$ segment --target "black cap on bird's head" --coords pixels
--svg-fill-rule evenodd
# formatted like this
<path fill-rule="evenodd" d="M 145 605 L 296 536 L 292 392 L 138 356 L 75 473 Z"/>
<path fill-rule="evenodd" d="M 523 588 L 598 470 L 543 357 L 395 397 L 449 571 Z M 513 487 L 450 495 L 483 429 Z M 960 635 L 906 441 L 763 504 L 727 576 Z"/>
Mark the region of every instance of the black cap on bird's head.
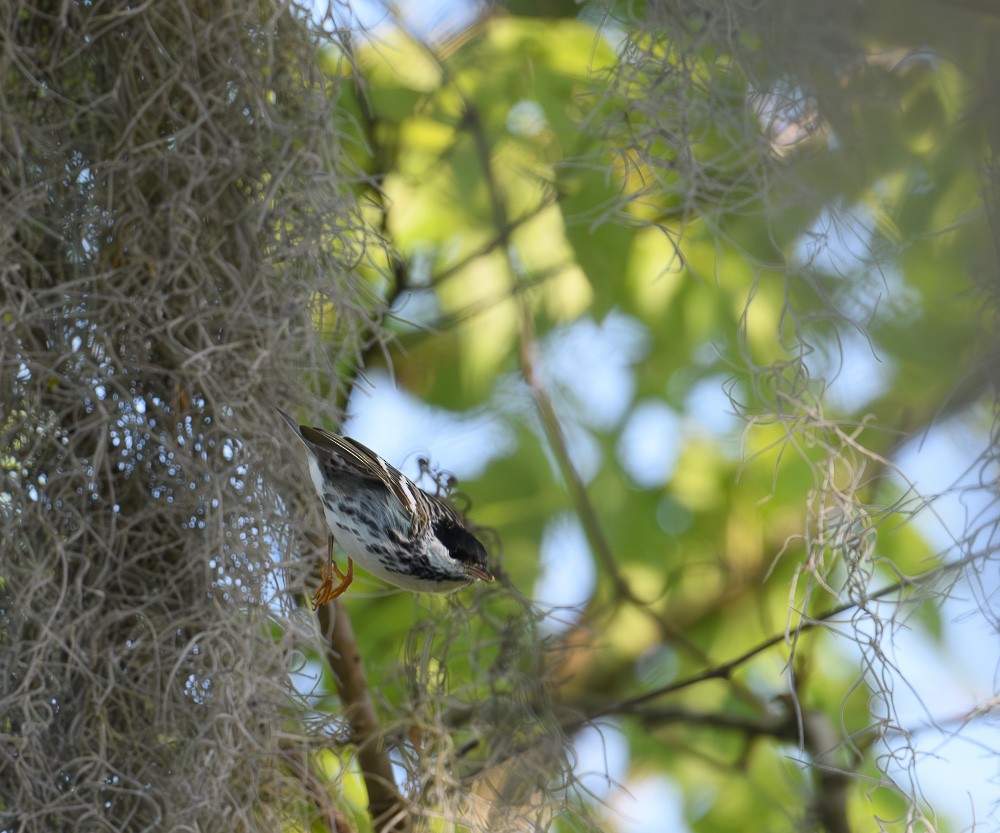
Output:
<path fill-rule="evenodd" d="M 458 561 L 472 579 L 477 579 L 488 582 L 494 581 L 494 577 L 487 568 L 487 554 L 483 545 L 471 532 L 451 518 L 446 515 L 433 520 L 433 528 L 435 535 L 447 549 L 451 557 Z"/>

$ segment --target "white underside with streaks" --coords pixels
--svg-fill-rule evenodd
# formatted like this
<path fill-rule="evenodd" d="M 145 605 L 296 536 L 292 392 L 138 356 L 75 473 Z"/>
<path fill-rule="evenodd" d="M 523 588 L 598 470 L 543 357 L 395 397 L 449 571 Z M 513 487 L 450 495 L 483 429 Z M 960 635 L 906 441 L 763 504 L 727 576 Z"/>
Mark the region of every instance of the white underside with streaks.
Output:
<path fill-rule="evenodd" d="M 342 515 L 324 503 L 324 513 L 330 530 L 339 548 L 358 565 L 373 575 L 392 585 L 408 590 L 418 592 L 449 593 L 468 585 L 471 580 L 460 565 L 448 555 L 447 549 L 433 536 L 429 536 L 429 545 L 424 545 L 424 554 L 431 568 L 456 576 L 452 581 L 433 580 L 410 575 L 390 569 L 383 564 L 378 555 L 367 548 L 364 541 L 357 533 L 359 522 L 357 518 Z M 323 495 L 324 485 L 318 461 L 311 454 L 307 456 L 310 476 L 318 494 Z M 404 538 L 409 532 L 408 520 L 399 510 L 397 530 Z M 413 542 L 413 548 L 422 546 L 421 542 Z"/>

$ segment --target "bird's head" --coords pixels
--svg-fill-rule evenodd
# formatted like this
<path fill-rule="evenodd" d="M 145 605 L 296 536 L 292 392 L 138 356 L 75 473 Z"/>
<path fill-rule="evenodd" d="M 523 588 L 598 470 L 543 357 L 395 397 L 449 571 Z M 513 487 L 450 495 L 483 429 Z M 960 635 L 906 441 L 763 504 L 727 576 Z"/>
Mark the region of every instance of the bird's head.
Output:
<path fill-rule="evenodd" d="M 446 548 L 450 556 L 459 563 L 470 579 L 491 582 L 495 579 L 487 567 L 487 553 L 481 542 L 463 526 L 448 516 L 443 516 L 434 521 L 433 528 L 436 537 Z"/>

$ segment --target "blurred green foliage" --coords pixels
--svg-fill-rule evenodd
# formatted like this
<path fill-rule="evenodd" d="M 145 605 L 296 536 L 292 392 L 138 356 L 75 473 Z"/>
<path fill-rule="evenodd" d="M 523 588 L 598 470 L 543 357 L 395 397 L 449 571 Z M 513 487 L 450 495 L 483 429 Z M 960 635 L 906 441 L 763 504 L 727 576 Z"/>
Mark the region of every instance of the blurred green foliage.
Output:
<path fill-rule="evenodd" d="M 940 26 L 931 3 L 858 5 L 817 28 L 779 2 L 755 14 L 726 3 L 732 28 L 705 6 L 648 4 L 648 16 L 590 23 L 566 17 L 488 16 L 448 43 L 429 46 L 394 28 L 352 55 L 355 71 L 329 46 L 329 72 L 357 72 L 346 144 L 375 183 L 358 186 L 388 241 L 361 265 L 401 311 L 390 356 L 397 383 L 444 410 L 493 410 L 507 422 L 517 442 L 463 491 L 475 496 L 474 520 L 497 529 L 503 541 L 503 570 L 529 594 L 539 575 L 539 544 L 553 518 L 565 511 L 595 514 L 631 599 L 592 549 L 599 576 L 591 601 L 521 675 L 552 674 L 546 688 L 566 714 L 618 714 L 630 747 L 630 774 L 664 774 L 682 787 L 689 828 L 702 831 L 838 829 L 840 809 L 855 829 L 908 829 L 906 789 L 879 770 L 880 681 L 863 669 L 867 593 L 940 566 L 942 558 L 907 520 L 913 503 L 885 460 L 945 414 L 964 410 L 989 397 L 983 366 L 992 348 L 987 285 L 997 274 L 988 177 L 997 114 L 983 103 L 999 20 L 949 6 L 949 26 Z M 573 388 L 587 385 L 585 365 L 571 386 L 545 375 L 548 339 L 581 321 L 605 322 L 610 314 L 627 316 L 642 335 L 626 409 L 609 424 L 593 419 Z M 392 678 L 402 636 L 458 609 L 396 597 L 348 600 L 372 681 L 390 712 L 414 706 Z M 679 415 L 678 460 L 659 485 L 641 485 L 629 474 L 620 449 L 633 409 L 651 402 Z M 539 347 L 539 372 L 566 436 L 588 439 L 598 463 L 586 482 L 590 505 L 579 505 L 553 461 L 552 437 L 519 378 L 526 352 Z M 433 655 L 468 703 L 481 710 L 496 696 L 496 659 L 484 655 L 505 615 L 478 616 L 483 590 L 464 623 L 473 637 L 465 655 L 438 645 Z M 788 637 L 728 673 L 650 702 L 691 712 L 684 720 L 616 704 L 717 666 L 788 630 Z M 885 381 L 866 398 L 828 397 L 833 376 L 863 371 L 876 364 Z M 718 408 L 740 415 L 731 431 L 714 432 L 692 394 L 707 382 L 719 389 Z M 823 766 L 849 773 L 843 807 L 824 810 Z M 913 625 L 932 643 L 942 635 L 934 600 L 918 603 Z M 811 617 L 846 606 L 837 628 L 796 632 Z M 816 749 L 808 730 L 820 718 L 832 727 L 835 749 Z M 842 345 L 860 337 L 869 355 L 842 354 L 862 367 L 839 367 Z M 879 612 L 891 617 L 901 590 Z"/>

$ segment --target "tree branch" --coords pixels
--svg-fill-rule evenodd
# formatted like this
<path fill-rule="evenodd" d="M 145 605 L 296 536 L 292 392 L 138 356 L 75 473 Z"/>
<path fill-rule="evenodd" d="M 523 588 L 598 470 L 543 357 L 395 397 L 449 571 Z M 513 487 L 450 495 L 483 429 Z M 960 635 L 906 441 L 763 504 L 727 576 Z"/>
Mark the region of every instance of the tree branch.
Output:
<path fill-rule="evenodd" d="M 689 677 L 597 709 L 575 723 L 566 727 L 566 732 L 571 732 L 596 719 L 610 715 L 631 712 L 637 706 L 711 679 L 729 679 L 733 671 L 759 654 L 789 639 L 789 632 L 783 631 L 764 640 L 736 657 Z M 929 583 L 950 573 L 958 571 L 979 559 L 988 558 L 988 554 L 976 553 L 952 563 L 945 564 L 914 577 L 907 577 L 865 596 L 863 601 L 876 600 L 913 586 Z M 851 601 L 831 609 L 822 614 L 800 622 L 793 631 L 795 635 L 810 631 L 833 618 L 859 606 L 861 601 Z"/>
<path fill-rule="evenodd" d="M 367 682 L 351 623 L 340 598 L 318 609 L 319 622 L 327 643 L 327 659 L 333 672 L 337 688 L 351 732 L 351 741 L 356 746 L 358 759 L 369 798 L 369 812 L 374 829 L 379 833 L 404 833 L 410 829 L 410 820 L 402 798 L 396 788 L 392 767 L 387 751 L 383 748 L 378 727 L 378 718 L 368 689 Z"/>

